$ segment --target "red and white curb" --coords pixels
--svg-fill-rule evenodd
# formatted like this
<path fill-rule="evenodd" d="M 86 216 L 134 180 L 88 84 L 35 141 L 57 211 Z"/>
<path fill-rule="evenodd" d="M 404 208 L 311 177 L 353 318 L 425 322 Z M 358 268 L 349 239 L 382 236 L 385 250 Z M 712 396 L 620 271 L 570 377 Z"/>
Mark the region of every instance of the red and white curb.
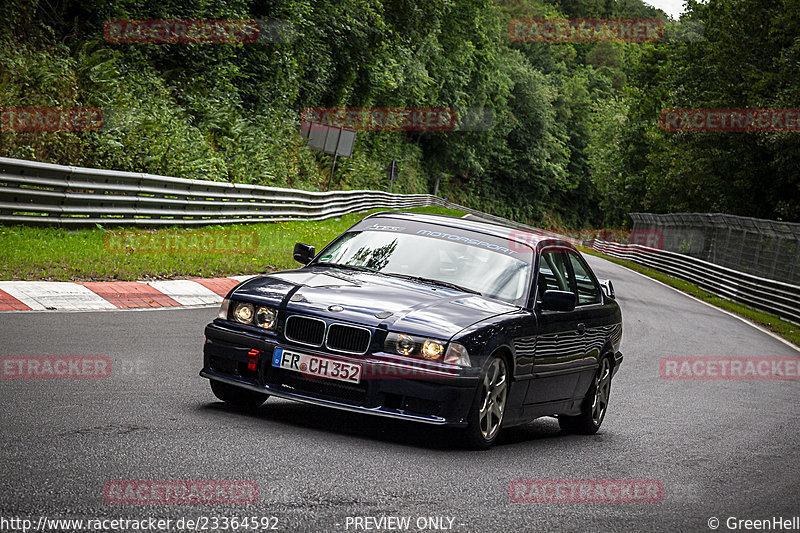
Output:
<path fill-rule="evenodd" d="M 0 281 L 0 311 L 90 310 L 104 310 L 190 306 L 202 306 L 219 304 L 232 287 L 254 276 L 234 276 L 221 278 L 181 280 L 117 282 L 55 282 L 33 281 Z"/>

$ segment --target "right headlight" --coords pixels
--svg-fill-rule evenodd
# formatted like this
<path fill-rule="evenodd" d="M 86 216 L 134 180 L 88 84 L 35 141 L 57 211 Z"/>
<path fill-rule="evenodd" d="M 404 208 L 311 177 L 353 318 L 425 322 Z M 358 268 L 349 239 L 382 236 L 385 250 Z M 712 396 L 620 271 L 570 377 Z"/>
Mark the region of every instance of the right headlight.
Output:
<path fill-rule="evenodd" d="M 256 310 L 255 319 L 255 324 L 264 329 L 271 330 L 275 330 L 277 323 L 277 310 L 271 307 L 262 306 Z"/>

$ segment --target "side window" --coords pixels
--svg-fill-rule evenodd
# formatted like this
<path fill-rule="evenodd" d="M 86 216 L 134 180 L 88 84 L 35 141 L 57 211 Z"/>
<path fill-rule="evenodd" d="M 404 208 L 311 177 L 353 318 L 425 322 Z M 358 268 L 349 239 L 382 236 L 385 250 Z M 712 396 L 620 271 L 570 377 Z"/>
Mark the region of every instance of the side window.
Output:
<path fill-rule="evenodd" d="M 575 281 L 577 285 L 577 295 L 578 305 L 592 304 L 602 302 L 600 288 L 595 282 L 589 272 L 589 268 L 581 257 L 574 253 L 570 253 L 569 257 L 575 277 Z"/>
<path fill-rule="evenodd" d="M 545 290 L 550 290 L 571 291 L 570 285 L 569 266 L 568 268 L 566 253 L 560 252 L 543 252 L 540 259 L 539 272 L 537 281 L 538 287 L 538 299 L 540 300 Z"/>

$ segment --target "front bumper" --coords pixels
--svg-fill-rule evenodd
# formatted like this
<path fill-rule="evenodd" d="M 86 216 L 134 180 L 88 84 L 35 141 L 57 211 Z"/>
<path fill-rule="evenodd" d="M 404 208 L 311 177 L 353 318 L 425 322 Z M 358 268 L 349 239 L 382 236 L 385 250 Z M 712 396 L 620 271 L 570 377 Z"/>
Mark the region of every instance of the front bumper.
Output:
<path fill-rule="evenodd" d="M 276 339 L 228 328 L 224 324 L 212 323 L 205 328 L 206 340 L 204 348 L 204 367 L 200 375 L 208 379 L 281 398 L 354 412 L 439 425 L 464 426 L 479 383 L 480 369 L 462 369 L 456 372 L 426 368 L 425 370 L 393 356 L 374 354 L 350 356 L 284 343 Z M 308 354 L 368 366 L 378 377 L 367 377 L 355 384 L 306 375 L 271 366 L 273 351 L 278 346 Z M 254 349 L 259 351 L 257 364 L 251 366 L 249 352 Z"/>

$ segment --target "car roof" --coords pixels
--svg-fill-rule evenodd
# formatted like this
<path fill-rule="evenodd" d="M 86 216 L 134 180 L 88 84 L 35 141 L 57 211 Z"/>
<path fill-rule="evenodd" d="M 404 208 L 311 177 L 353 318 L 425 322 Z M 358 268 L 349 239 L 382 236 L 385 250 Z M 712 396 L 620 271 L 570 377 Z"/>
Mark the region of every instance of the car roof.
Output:
<path fill-rule="evenodd" d="M 389 218 L 411 220 L 442 226 L 467 230 L 510 240 L 528 245 L 537 251 L 548 246 L 557 246 L 575 250 L 573 246 L 567 241 L 543 234 L 524 229 L 514 228 L 490 221 L 474 218 L 470 219 L 446 215 L 397 211 L 385 211 L 372 214 L 365 218 Z"/>

